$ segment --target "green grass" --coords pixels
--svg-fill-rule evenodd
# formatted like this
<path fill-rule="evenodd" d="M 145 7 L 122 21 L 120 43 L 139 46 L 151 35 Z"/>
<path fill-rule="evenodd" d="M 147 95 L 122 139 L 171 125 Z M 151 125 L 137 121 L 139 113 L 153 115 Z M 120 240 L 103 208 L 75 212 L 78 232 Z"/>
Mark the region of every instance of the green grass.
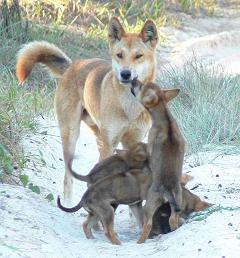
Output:
<path fill-rule="evenodd" d="M 18 183 L 18 176 L 21 169 L 25 167 L 27 161 L 21 146 L 21 142 L 24 135 L 36 132 L 38 128 L 36 118 L 43 113 L 46 114 L 49 112 L 49 102 L 52 107 L 52 93 L 45 88 L 30 90 L 32 89 L 18 86 L 15 76 L 7 69 L 4 71 L 2 67 L 0 81 L 0 126 L 0 181 L 7 181 L 11 178 Z"/>
<path fill-rule="evenodd" d="M 172 109 L 178 121 L 182 128 L 188 144 L 188 153 L 195 153 L 201 151 L 211 150 L 215 146 L 234 145 L 239 147 L 240 141 L 240 85 L 240 76 L 232 76 L 224 74 L 221 67 L 207 68 L 200 62 L 194 60 L 184 66 L 183 70 L 172 67 L 166 71 L 160 81 L 161 85 L 166 86 L 170 85 L 181 88 L 181 94 L 172 102 Z"/>
<path fill-rule="evenodd" d="M 210 207 L 203 211 L 198 212 L 193 215 L 191 215 L 190 220 L 191 221 L 199 221 L 206 220 L 208 217 L 216 212 L 221 213 L 224 211 L 229 211 L 231 212 L 236 211 L 240 211 L 240 207 L 226 207 L 219 205 L 215 205 L 211 207 Z"/>
<path fill-rule="evenodd" d="M 183 11 L 188 12 L 195 13 L 200 9 L 206 10 L 209 15 L 213 14 L 215 9 L 217 5 L 217 0 L 179 0 L 180 5 Z"/>

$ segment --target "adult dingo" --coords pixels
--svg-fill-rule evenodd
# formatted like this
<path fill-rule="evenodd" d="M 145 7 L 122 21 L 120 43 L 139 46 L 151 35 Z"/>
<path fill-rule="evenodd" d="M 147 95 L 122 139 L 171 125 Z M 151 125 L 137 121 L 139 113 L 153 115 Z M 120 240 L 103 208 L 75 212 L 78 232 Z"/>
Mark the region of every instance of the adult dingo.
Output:
<path fill-rule="evenodd" d="M 30 73 L 36 63 L 43 63 L 52 73 L 61 78 L 55 94 L 55 107 L 61 134 L 65 167 L 64 190 L 64 198 L 66 202 L 71 201 L 73 179 L 69 171 L 69 163 L 73 159 L 77 140 L 80 132 L 80 124 L 82 120 L 91 128 L 96 136 L 98 147 L 100 154 L 100 160 L 112 155 L 119 142 L 123 143 L 123 148 L 128 149 L 143 139 L 151 125 L 151 120 L 148 113 L 145 109 L 134 97 L 131 93 L 131 81 L 136 77 L 144 83 L 152 82 L 155 78 L 156 68 L 156 61 L 155 54 L 158 41 L 158 35 L 156 26 L 152 20 L 147 20 L 139 33 L 127 33 L 121 25 L 117 18 L 113 17 L 109 23 L 109 29 L 108 36 L 112 63 L 102 59 L 92 59 L 72 61 L 64 52 L 54 45 L 44 41 L 36 41 L 28 43 L 19 51 L 17 63 L 17 77 L 20 83 L 23 83 Z"/>

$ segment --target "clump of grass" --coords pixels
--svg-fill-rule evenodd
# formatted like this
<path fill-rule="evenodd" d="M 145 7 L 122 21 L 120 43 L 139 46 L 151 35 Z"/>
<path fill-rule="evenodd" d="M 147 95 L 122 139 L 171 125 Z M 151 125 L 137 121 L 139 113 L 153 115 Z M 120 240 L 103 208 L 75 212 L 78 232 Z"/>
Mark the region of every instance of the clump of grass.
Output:
<path fill-rule="evenodd" d="M 21 14 L 20 6 L 18 0 L 14 0 L 9 3 L 8 2 L 10 1 L 4 0 L 2 2 L 2 4 L 0 1 L 0 22 L 1 20 L 0 27 L 0 35 L 5 37 L 6 38 L 16 38 L 14 39 L 20 42 L 25 39 L 21 37 L 25 34 L 19 34 L 15 32 L 19 30 L 19 29 L 24 30 L 27 35 L 28 25 L 27 21 L 23 21 Z M 14 24 L 14 27 L 10 26 Z"/>
<path fill-rule="evenodd" d="M 240 76 L 236 76 L 226 75 L 220 67 L 216 67 L 208 68 L 199 61 L 193 60 L 185 65 L 183 69 L 175 68 L 168 69 L 161 78 L 160 85 L 170 85 L 181 88 L 181 95 L 173 101 L 172 108 L 176 118 L 181 126 L 187 140 L 189 154 L 201 151 L 210 150 L 215 146 L 219 146 L 227 144 L 234 145 L 239 145 L 240 141 L 240 97 Z"/>
<path fill-rule="evenodd" d="M 0 88 L 0 165 L 0 181 L 7 181 L 11 178 L 16 181 L 20 171 L 26 164 L 26 160 L 24 156 L 24 153 L 21 147 L 21 141 L 25 134 L 37 131 L 38 125 L 35 119 L 42 113 L 46 114 L 49 110 L 49 102 L 51 98 L 51 92 L 49 92 L 45 89 L 36 89 L 32 90 L 21 87 L 17 84 L 13 74 L 8 70 L 1 69 Z"/>
<path fill-rule="evenodd" d="M 106 39 L 107 33 L 108 21 L 113 16 L 118 16 L 122 21 L 126 29 L 130 31 L 136 30 L 139 31 L 146 19 L 150 18 L 154 19 L 156 23 L 159 27 L 164 25 L 167 19 L 166 12 L 166 0 L 135 1 L 127 0 L 106 2 L 90 0 L 76 1 L 67 1 L 63 0 L 51 1 L 43 1 L 45 2 L 24 0 L 20 3 L 24 10 L 24 16 L 29 20 L 39 21 L 39 23 L 48 24 L 50 23 L 54 26 L 64 25 L 70 27 L 79 28 L 88 37 L 97 37 L 102 39 Z"/>
<path fill-rule="evenodd" d="M 213 14 L 215 9 L 217 5 L 217 1 L 215 0 L 179 0 L 179 2 L 183 11 L 188 12 L 194 13 L 195 12 L 200 9 L 206 10 L 209 15 L 211 15 Z"/>

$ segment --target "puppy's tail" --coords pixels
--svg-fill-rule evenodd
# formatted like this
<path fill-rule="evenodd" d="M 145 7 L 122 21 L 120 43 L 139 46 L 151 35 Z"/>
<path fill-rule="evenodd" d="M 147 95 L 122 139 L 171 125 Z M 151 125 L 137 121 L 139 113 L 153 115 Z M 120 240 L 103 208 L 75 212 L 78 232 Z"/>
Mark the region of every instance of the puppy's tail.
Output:
<path fill-rule="evenodd" d="M 71 166 L 72 160 L 70 160 L 70 162 L 68 164 L 68 168 L 72 176 L 77 179 L 81 181 L 83 181 L 89 183 L 90 183 L 90 180 L 88 175 L 81 175 L 77 173 L 73 170 Z"/>
<path fill-rule="evenodd" d="M 16 73 L 19 83 L 22 84 L 31 72 L 36 63 L 41 63 L 45 65 L 49 69 L 51 73 L 60 78 L 62 75 L 72 62 L 70 58 L 61 50 L 53 44 L 49 43 L 45 41 L 34 41 L 24 45 L 19 51 L 17 55 L 17 60 Z"/>
<path fill-rule="evenodd" d="M 57 204 L 60 209 L 66 212 L 71 212 L 69 213 L 75 212 L 82 208 L 82 200 L 75 206 L 71 208 L 67 208 L 62 205 L 60 199 L 59 195 L 57 199 Z"/>

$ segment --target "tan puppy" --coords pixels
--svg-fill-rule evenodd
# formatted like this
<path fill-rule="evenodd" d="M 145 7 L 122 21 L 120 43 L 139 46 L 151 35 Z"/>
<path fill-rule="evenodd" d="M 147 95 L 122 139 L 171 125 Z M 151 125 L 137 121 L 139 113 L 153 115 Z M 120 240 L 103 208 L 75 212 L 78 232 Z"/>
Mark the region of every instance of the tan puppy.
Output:
<path fill-rule="evenodd" d="M 163 204 L 155 211 L 153 218 L 152 227 L 149 237 L 152 237 L 161 234 L 165 234 L 170 232 L 171 230 L 169 223 L 169 219 L 171 214 L 171 208 L 169 202 L 167 202 Z M 198 196 L 194 194 L 182 185 L 182 202 L 180 216 L 181 218 L 185 218 L 193 212 L 196 212 L 201 211 L 213 205 L 211 204 L 201 200 Z"/>
<path fill-rule="evenodd" d="M 73 160 L 76 144 L 80 131 L 80 124 L 82 120 L 91 128 L 96 136 L 101 160 L 113 154 L 115 149 L 120 141 L 123 145 L 124 149 L 128 149 L 135 144 L 143 139 L 150 127 L 150 118 L 148 114 L 141 104 L 134 98 L 130 91 L 132 79 L 137 76 L 140 80 L 146 83 L 153 81 L 155 77 L 156 67 L 155 51 L 158 41 L 158 35 L 156 26 L 152 20 L 147 20 L 139 33 L 126 33 L 117 18 L 113 17 L 109 23 L 108 37 L 112 62 L 100 59 L 96 59 L 80 60 L 72 62 L 68 56 L 55 45 L 42 41 L 37 41 L 26 44 L 18 53 L 17 68 L 17 76 L 20 83 L 23 83 L 30 73 L 36 63 L 43 63 L 55 75 L 61 78 L 55 94 L 55 107 L 61 134 L 65 167 L 64 190 L 64 196 L 65 200 L 70 202 L 72 194 L 72 178 L 69 169 L 69 163 Z"/>
<path fill-rule="evenodd" d="M 153 173 L 148 169 L 146 168 L 142 170 L 130 170 L 127 172 L 105 177 L 89 187 L 83 196 L 81 200 L 75 207 L 71 208 L 67 208 L 62 205 L 58 196 L 58 207 L 64 211 L 69 212 L 77 212 L 81 207 L 85 208 L 89 215 L 86 221 L 83 225 L 83 229 L 87 238 L 93 238 L 91 230 L 92 226 L 96 224 L 100 220 L 103 225 L 105 233 L 109 240 L 114 244 L 121 244 L 114 231 L 114 207 L 116 207 L 120 204 L 124 204 L 133 205 L 140 202 L 145 199 L 147 193 L 152 181 L 151 174 Z"/>
<path fill-rule="evenodd" d="M 185 146 L 185 141 L 180 131 L 176 122 L 172 116 L 167 106 L 167 102 L 177 96 L 179 92 L 179 89 L 166 90 L 161 90 L 158 85 L 151 83 L 143 84 L 140 82 L 135 80 L 133 83 L 133 92 L 139 100 L 148 110 L 152 119 L 152 126 L 150 130 L 148 140 L 150 159 L 150 165 L 153 175 L 153 182 L 149 190 L 144 211 L 145 216 L 144 221 L 143 231 L 138 243 L 143 243 L 147 238 L 151 230 L 152 224 L 152 217 L 158 207 L 163 203 L 165 199 L 169 201 L 171 208 L 171 215 L 169 219 L 170 229 L 174 230 L 179 227 L 179 212 L 181 211 L 182 197 L 181 177 Z"/>

